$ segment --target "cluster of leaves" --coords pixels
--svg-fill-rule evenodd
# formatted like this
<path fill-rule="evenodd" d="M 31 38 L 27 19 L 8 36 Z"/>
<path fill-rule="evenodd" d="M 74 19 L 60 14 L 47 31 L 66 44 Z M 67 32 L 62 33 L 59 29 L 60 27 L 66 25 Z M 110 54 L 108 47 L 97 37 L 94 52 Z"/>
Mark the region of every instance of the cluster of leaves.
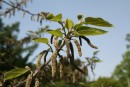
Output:
<path fill-rule="evenodd" d="M 128 49 L 123 56 L 123 59 L 120 64 L 117 65 L 113 73 L 112 78 L 113 78 L 120 81 L 123 86 L 124 87 L 125 86 L 129 87 L 130 85 L 130 67 L 129 69 L 130 65 L 130 62 L 129 64 L 130 60 L 130 52 L 129 48 L 130 44 L 130 34 L 128 34 L 126 38 L 126 39 L 128 42 L 127 49 Z"/>
<path fill-rule="evenodd" d="M 36 70 L 31 72 L 35 73 L 30 75 L 32 75 L 31 79 L 32 78 L 36 78 L 37 74 L 42 72 L 40 71 L 43 70 L 46 65 L 51 61 L 51 66 L 52 72 L 51 70 L 52 76 L 51 78 L 53 82 L 57 80 L 57 62 L 57 58 L 61 58 L 60 59 L 64 56 L 59 52 L 61 51 L 65 52 L 64 51 L 63 47 L 65 46 L 67 51 L 65 51 L 66 53 L 67 58 L 65 59 L 72 65 L 74 69 L 75 70 L 83 74 L 87 73 L 87 68 L 90 64 L 93 71 L 94 67 L 94 64 L 101 61 L 96 57 L 94 55 L 93 58 L 91 58 L 91 62 L 89 58 L 87 58 L 88 64 L 86 66 L 82 67 L 83 69 L 80 68 L 74 61 L 74 49 L 73 44 L 75 44 L 77 48 L 78 53 L 81 58 L 82 54 L 81 48 L 82 44 L 82 39 L 86 41 L 89 46 L 90 44 L 90 47 L 97 49 L 97 47 L 93 45 L 90 41 L 86 36 L 91 35 L 98 35 L 106 33 L 106 31 L 104 30 L 99 29 L 90 27 L 87 25 L 85 24 L 90 24 L 98 26 L 108 27 L 112 27 L 112 25 L 104 20 L 105 19 L 100 18 L 86 17 L 84 21 L 83 22 L 83 18 L 80 18 L 79 20 L 79 16 L 81 16 L 80 14 L 78 17 L 79 22 L 78 24 L 74 24 L 73 21 L 67 18 L 65 22 L 63 21 L 62 20 L 62 14 L 59 14 L 55 16 L 53 14 L 49 14 L 46 16 L 46 20 L 48 20 L 56 22 L 60 24 L 61 24 L 62 27 L 54 30 L 48 29 L 45 31 L 51 35 L 50 44 L 48 38 L 36 38 L 32 39 L 36 42 L 38 42 L 43 43 L 48 45 L 50 47 L 46 50 L 43 50 L 38 56 L 36 66 Z M 49 60 L 47 62 L 46 59 L 48 54 L 51 54 L 51 56 Z M 31 85 L 31 81 L 28 83 L 27 83 L 30 79 L 27 78 L 26 85 Z M 41 63 L 41 60 L 44 55 L 44 64 Z M 63 70 L 65 69 L 63 68 L 62 68 Z M 75 82 L 75 81 L 76 80 L 72 81 Z M 76 39 L 79 38 L 78 40 Z M 73 41 L 74 43 L 71 42 Z M 96 53 L 93 54 L 95 55 Z M 65 65 L 64 67 L 66 67 Z M 23 74 L 22 72 L 21 74 Z M 88 20 L 90 21 L 87 21 Z M 25 70 L 26 72 L 26 69 Z"/>

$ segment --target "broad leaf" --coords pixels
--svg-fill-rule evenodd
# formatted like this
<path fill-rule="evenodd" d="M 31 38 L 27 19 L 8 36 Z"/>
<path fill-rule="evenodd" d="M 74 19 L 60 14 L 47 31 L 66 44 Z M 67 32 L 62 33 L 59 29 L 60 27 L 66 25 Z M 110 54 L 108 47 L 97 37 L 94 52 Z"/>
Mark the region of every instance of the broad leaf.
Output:
<path fill-rule="evenodd" d="M 107 31 L 96 28 L 84 26 L 81 26 L 79 27 L 74 31 L 75 35 L 82 36 L 86 36 L 99 35 L 107 33 Z"/>
<path fill-rule="evenodd" d="M 76 24 L 74 27 L 75 30 L 83 25 L 83 23 L 78 23 L 80 24 Z"/>
<path fill-rule="evenodd" d="M 51 34 L 62 38 L 62 34 L 63 35 L 61 31 L 57 29 L 58 30 L 47 30 L 47 32 Z"/>
<path fill-rule="evenodd" d="M 51 21 L 60 22 L 62 18 L 62 14 L 59 14 L 55 16 L 51 19 L 50 18 Z"/>
<path fill-rule="evenodd" d="M 4 76 L 4 81 L 15 78 L 22 75 L 28 71 L 27 69 L 21 68 L 18 68 L 11 70 L 5 73 Z"/>
<path fill-rule="evenodd" d="M 97 26 L 107 27 L 111 27 L 114 26 L 105 20 L 101 18 L 88 17 L 86 17 L 85 20 L 85 24 L 89 24 Z"/>
<path fill-rule="evenodd" d="M 70 30 L 74 25 L 73 21 L 67 18 L 65 24 L 66 28 Z"/>
<path fill-rule="evenodd" d="M 38 38 L 33 40 L 36 42 L 38 42 L 48 44 L 49 43 L 47 38 Z"/>

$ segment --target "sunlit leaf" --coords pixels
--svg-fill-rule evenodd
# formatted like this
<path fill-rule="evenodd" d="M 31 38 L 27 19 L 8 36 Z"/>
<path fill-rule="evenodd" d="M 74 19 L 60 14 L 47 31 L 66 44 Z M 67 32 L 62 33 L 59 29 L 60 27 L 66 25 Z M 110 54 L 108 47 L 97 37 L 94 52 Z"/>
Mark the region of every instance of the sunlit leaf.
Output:
<path fill-rule="evenodd" d="M 75 35 L 80 36 L 88 36 L 99 35 L 107 33 L 107 31 L 101 29 L 90 27 L 85 26 L 81 26 L 77 28 L 74 32 Z"/>
<path fill-rule="evenodd" d="M 112 27 L 113 25 L 107 21 L 101 18 L 88 17 L 86 17 L 85 20 L 85 24 L 89 24 L 97 26 L 108 27 Z"/>
<path fill-rule="evenodd" d="M 80 27 L 84 24 L 82 23 L 78 23 L 80 24 L 76 24 L 74 27 L 75 31 L 78 27 Z"/>
<path fill-rule="evenodd" d="M 57 29 L 58 30 L 47 30 L 47 32 L 53 35 L 60 37 L 62 37 L 62 35 L 63 35 L 61 31 Z"/>
<path fill-rule="evenodd" d="M 46 38 L 37 38 L 33 40 L 36 42 L 38 42 L 48 44 L 48 39 Z"/>
<path fill-rule="evenodd" d="M 62 14 L 59 14 L 55 16 L 51 19 L 50 18 L 51 21 L 60 22 L 62 19 Z"/>
<path fill-rule="evenodd" d="M 27 69 L 21 68 L 18 68 L 11 70 L 5 73 L 4 76 L 4 81 L 15 78 L 22 75 L 28 71 Z"/>
<path fill-rule="evenodd" d="M 47 15 L 46 19 L 48 19 L 48 20 L 53 18 L 55 16 L 51 13 Z"/>
<path fill-rule="evenodd" d="M 71 29 L 74 25 L 73 21 L 67 18 L 65 24 L 65 25 L 67 29 Z"/>

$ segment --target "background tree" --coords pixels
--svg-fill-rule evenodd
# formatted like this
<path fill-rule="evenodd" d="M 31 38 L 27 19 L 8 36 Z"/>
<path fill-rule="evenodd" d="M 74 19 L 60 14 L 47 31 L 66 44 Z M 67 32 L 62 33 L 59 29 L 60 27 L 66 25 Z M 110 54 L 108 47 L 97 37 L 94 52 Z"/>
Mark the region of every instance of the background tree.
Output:
<path fill-rule="evenodd" d="M 123 86 L 124 87 L 128 86 L 129 87 L 130 87 L 130 35 L 129 33 L 126 37 L 127 42 L 128 40 L 127 51 L 124 53 L 123 58 L 123 59 L 119 65 L 117 65 L 113 73 L 112 77 L 120 81 Z"/>
<path fill-rule="evenodd" d="M 22 68 L 26 66 L 27 65 L 31 67 L 32 63 L 27 62 L 29 58 L 35 50 L 37 47 L 37 45 L 36 44 L 32 45 L 25 46 L 30 42 L 30 38 L 29 36 L 24 38 L 20 40 L 18 40 L 19 27 L 19 23 L 12 24 L 11 26 L 7 25 L 8 26 L 4 26 L 4 23 L 3 25 L 1 18 L 0 20 L 0 73 L 3 74 L 7 71 L 8 71 L 17 67 L 21 67 Z M 22 55 L 24 54 L 25 56 Z"/>
<path fill-rule="evenodd" d="M 90 84 L 90 87 L 125 87 L 123 86 L 122 86 L 120 82 L 111 78 L 105 77 L 101 77 L 99 78 L 95 81 Z"/>

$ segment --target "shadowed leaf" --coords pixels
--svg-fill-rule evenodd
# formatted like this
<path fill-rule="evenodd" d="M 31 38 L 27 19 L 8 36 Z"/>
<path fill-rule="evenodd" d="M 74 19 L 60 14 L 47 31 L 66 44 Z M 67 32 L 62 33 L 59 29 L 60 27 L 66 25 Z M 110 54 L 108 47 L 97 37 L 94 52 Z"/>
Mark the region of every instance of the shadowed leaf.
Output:
<path fill-rule="evenodd" d="M 47 20 L 48 18 L 48 20 L 53 18 L 54 16 L 52 13 L 50 14 L 48 14 L 46 18 Z"/>

